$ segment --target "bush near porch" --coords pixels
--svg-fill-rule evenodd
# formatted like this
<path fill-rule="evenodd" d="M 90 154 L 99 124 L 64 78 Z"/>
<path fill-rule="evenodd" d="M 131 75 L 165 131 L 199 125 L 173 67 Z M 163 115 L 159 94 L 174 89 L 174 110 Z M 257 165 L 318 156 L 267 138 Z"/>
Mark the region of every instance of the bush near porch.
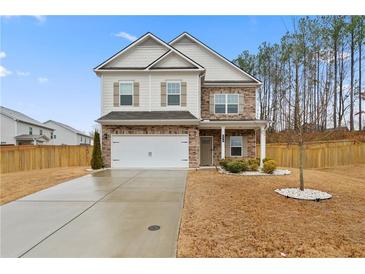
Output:
<path fill-rule="evenodd" d="M 248 171 L 258 171 L 259 169 L 260 160 L 259 158 L 253 159 L 255 158 L 247 159 L 234 159 L 228 158 L 223 160 L 222 160 L 218 163 L 222 166 L 221 167 L 228 171 L 232 173 L 238 173 Z M 271 174 L 275 171 L 276 167 L 277 166 L 275 161 L 269 158 L 262 159 L 264 164 L 262 170 L 266 173 Z"/>

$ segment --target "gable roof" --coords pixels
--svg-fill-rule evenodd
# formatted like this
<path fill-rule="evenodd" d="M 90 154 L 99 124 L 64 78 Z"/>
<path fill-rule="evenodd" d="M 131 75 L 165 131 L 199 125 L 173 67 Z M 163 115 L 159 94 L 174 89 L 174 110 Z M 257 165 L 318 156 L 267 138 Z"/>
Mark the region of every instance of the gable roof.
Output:
<path fill-rule="evenodd" d="M 18 121 L 29 124 L 41 127 L 46 129 L 53 130 L 55 129 L 46 126 L 42 123 L 22 113 L 2 106 L 0 106 L 0 113 L 16 121 Z"/>
<path fill-rule="evenodd" d="M 181 39 L 185 37 L 187 37 L 201 46 L 228 64 L 243 74 L 248 77 L 254 82 L 258 84 L 261 84 L 261 81 L 256 78 L 252 75 L 248 73 L 243 70 L 238 66 L 217 52 L 196 38 L 187 32 L 184 32 L 169 42 L 170 45 L 172 45 Z"/>
<path fill-rule="evenodd" d="M 89 137 L 91 138 L 92 137 L 72 127 L 67 125 L 60 122 L 58 122 L 53 120 L 49 120 L 45 122 L 44 123 L 44 124 L 51 123 L 53 123 L 70 131 L 76 134 L 84 136 Z"/>
<path fill-rule="evenodd" d="M 199 69 L 194 63 L 189 60 L 184 59 L 179 56 L 174 52 L 171 50 L 169 50 L 169 51 L 159 57 L 146 67 L 146 69 L 150 70 L 153 69 Z M 159 67 L 155 67 L 162 62 L 168 60 L 174 53 L 178 57 L 182 59 L 186 63 L 190 64 L 190 66 L 183 66 L 165 67 L 157 68 Z"/>
<path fill-rule="evenodd" d="M 115 54 L 105 61 L 94 68 L 95 72 L 99 71 L 108 70 L 117 70 L 122 69 L 120 70 L 124 70 L 127 68 L 123 68 L 113 67 L 109 68 L 104 66 L 106 65 L 130 49 L 146 40 L 146 39 L 150 38 L 154 40 L 160 44 L 168 49 L 169 51 L 163 54 L 155 60 L 152 64 L 163 56 L 170 51 L 170 52 L 174 52 L 182 58 L 189 62 L 194 66 L 195 66 L 197 70 L 204 70 L 204 67 L 203 67 L 199 64 L 184 54 L 179 51 L 169 44 L 165 42 L 153 34 L 149 32 L 144 35 L 127 46 Z M 137 70 L 149 70 L 149 67 L 151 64 L 143 68 L 139 67 L 135 68 Z M 127 69 L 134 70 L 134 68 L 133 68 L 128 68 Z"/>

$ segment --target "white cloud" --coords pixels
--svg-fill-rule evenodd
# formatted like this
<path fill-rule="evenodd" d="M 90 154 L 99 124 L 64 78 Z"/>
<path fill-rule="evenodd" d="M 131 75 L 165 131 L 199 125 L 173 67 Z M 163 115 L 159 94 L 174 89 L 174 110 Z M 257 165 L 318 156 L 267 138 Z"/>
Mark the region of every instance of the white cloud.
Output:
<path fill-rule="evenodd" d="M 4 51 L 0 51 L 0 59 L 2 59 L 6 57 L 6 53 Z"/>
<path fill-rule="evenodd" d="M 30 72 L 18 71 L 16 71 L 16 74 L 19 76 L 29 76 L 30 74 Z"/>
<path fill-rule="evenodd" d="M 44 77 L 38 77 L 38 79 L 37 79 L 39 83 L 44 84 L 42 83 L 46 83 L 50 80 L 48 78 Z"/>
<path fill-rule="evenodd" d="M 125 39 L 131 42 L 135 41 L 138 38 L 126 32 L 120 32 L 116 34 L 113 36 Z"/>
<path fill-rule="evenodd" d="M 0 65 L 0 77 L 5 77 L 11 74 L 12 72 L 8 70 L 3 66 Z"/>
<path fill-rule="evenodd" d="M 44 23 L 46 20 L 46 16 L 38 15 L 34 15 L 33 17 L 40 23 Z"/>

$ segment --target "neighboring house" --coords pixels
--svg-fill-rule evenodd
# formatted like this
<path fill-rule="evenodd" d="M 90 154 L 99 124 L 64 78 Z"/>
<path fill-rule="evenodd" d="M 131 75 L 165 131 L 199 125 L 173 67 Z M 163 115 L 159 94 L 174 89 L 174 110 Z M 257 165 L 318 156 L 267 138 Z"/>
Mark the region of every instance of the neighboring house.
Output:
<path fill-rule="evenodd" d="M 188 33 L 183 33 L 168 43 L 163 41 L 151 33 L 148 33 L 93 69 L 101 81 L 101 117 L 97 120 L 102 126 L 102 148 L 104 163 L 107 167 L 121 168 L 196 167 L 217 165 L 221 159 L 228 157 L 237 158 L 256 158 L 256 132 L 260 132 L 261 150 L 261 159 L 265 158 L 265 133 L 268 121 L 256 120 L 256 91 L 261 82 L 238 67 Z"/>
<path fill-rule="evenodd" d="M 44 125 L 48 126 L 54 129 L 54 131 L 51 137 L 52 141 L 52 144 L 57 145 L 81 145 L 85 144 L 90 145 L 91 143 L 92 137 L 84 133 L 65 124 L 53 120 L 49 120 L 45 122 L 44 121 Z"/>
<path fill-rule="evenodd" d="M 18 145 L 41 144 L 50 144 L 51 137 L 53 129 L 30 117 L 24 114 L 14 110 L 1 106 L 0 109 L 0 116 L 1 132 L 0 137 L 1 145 Z"/>

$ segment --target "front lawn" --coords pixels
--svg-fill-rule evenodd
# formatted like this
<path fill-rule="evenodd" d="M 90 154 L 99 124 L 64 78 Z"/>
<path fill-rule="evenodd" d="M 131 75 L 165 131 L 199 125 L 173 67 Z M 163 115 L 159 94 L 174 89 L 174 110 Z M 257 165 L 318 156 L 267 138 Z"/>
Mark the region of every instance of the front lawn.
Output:
<path fill-rule="evenodd" d="M 365 165 L 355 166 L 321 170 L 305 170 L 306 187 L 328 192 L 334 195 L 332 199 L 319 202 L 294 200 L 286 198 L 274 192 L 275 188 L 294 187 L 298 186 L 298 169 L 291 169 L 294 174 L 287 176 L 272 176 L 252 177 L 223 175 L 214 170 L 190 171 L 187 188 L 178 244 L 178 257 L 365 257 L 365 178 L 358 175 L 364 173 Z"/>
<path fill-rule="evenodd" d="M 53 168 L 36 170 L 10 173 L 0 174 L 0 204 L 4 204 L 11 201 L 21 198 L 25 196 L 44 189 L 66 181 L 71 179 L 85 175 L 89 173 L 85 170 L 90 167 L 71 167 Z"/>

